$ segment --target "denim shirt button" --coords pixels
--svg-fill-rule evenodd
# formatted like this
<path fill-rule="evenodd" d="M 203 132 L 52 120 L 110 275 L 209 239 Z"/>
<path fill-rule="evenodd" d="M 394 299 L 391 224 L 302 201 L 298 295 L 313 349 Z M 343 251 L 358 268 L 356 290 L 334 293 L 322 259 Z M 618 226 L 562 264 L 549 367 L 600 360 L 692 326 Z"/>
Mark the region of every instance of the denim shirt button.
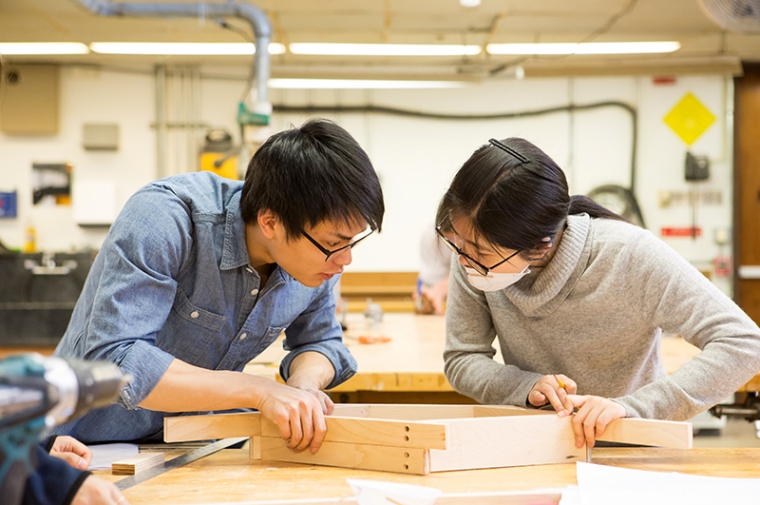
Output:
<path fill-rule="evenodd" d="M 258 289 L 254 289 L 251 291 L 251 295 L 254 296 L 256 296 L 259 292 L 259 290 Z"/>
<path fill-rule="evenodd" d="M 239 340 L 244 340 L 247 336 L 247 334 L 246 333 L 242 333 L 239 337 Z"/>
<path fill-rule="evenodd" d="M 246 267 L 246 271 L 249 273 L 253 273 L 253 269 L 250 267 Z"/>
<path fill-rule="evenodd" d="M 191 318 L 195 319 L 199 317 L 199 312 L 197 311 L 193 311 L 190 315 Z"/>

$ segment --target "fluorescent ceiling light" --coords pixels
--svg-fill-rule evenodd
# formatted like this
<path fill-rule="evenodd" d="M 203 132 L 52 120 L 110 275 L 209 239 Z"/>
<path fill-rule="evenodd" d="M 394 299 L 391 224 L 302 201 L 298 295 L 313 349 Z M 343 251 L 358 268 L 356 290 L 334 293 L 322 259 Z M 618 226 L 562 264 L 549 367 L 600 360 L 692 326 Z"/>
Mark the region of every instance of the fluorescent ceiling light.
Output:
<path fill-rule="evenodd" d="M 93 52 L 103 54 L 163 55 L 251 55 L 255 53 L 255 46 L 250 43 L 155 43 L 133 42 L 94 42 L 89 45 Z M 269 54 L 283 54 L 285 49 L 283 45 L 278 43 L 269 43 Z"/>
<path fill-rule="evenodd" d="M 680 43 L 675 41 L 659 41 L 657 42 L 616 42 L 594 43 L 548 43 L 498 44 L 488 44 L 486 52 L 496 55 L 562 55 L 581 54 L 585 55 L 594 54 L 631 54 L 654 53 L 666 53 L 675 51 L 680 48 Z"/>
<path fill-rule="evenodd" d="M 331 55 L 354 56 L 467 56 L 478 55 L 481 51 L 481 47 L 477 45 L 453 45 L 431 44 L 362 44 L 340 43 L 290 43 L 289 48 L 291 53 L 301 55 Z"/>
<path fill-rule="evenodd" d="M 426 81 L 404 80 L 373 80 L 351 79 L 307 79 L 285 78 L 273 78 L 269 80 L 269 87 L 277 89 L 415 89 L 448 88 L 462 87 L 467 83 L 458 81 Z"/>
<path fill-rule="evenodd" d="M 43 55 L 66 54 L 87 54 L 89 51 L 88 47 L 84 44 L 76 42 L 35 42 L 33 43 L 0 43 L 0 54 L 7 55 Z"/>

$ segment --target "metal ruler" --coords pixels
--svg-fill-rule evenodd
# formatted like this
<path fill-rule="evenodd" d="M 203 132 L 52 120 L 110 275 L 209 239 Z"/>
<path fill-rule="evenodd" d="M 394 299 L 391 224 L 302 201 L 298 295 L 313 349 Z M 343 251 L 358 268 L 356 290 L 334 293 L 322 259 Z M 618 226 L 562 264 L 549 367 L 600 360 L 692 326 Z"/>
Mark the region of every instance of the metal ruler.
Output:
<path fill-rule="evenodd" d="M 119 480 L 114 483 L 118 489 L 124 490 L 138 484 L 164 473 L 170 470 L 175 469 L 224 449 L 248 439 L 248 437 L 239 437 L 237 438 L 225 438 L 167 461 L 161 466 L 154 467 L 125 478 Z"/>

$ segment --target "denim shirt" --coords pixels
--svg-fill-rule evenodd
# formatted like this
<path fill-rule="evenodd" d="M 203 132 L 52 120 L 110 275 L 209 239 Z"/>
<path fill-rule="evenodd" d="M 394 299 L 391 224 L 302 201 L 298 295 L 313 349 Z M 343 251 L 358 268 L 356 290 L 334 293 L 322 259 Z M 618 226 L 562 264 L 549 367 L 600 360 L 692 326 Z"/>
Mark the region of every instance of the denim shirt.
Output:
<path fill-rule="evenodd" d="M 159 381 L 174 358 L 205 369 L 241 371 L 247 363 L 273 343 L 281 332 L 285 332 L 284 348 L 290 351 L 280 364 L 280 374 L 286 381 L 291 361 L 301 352 L 316 351 L 328 358 L 335 369 L 335 377 L 328 388 L 338 385 L 356 373 L 356 363 L 342 341 L 342 332 L 335 315 L 335 303 L 332 290 L 337 277 L 316 288 L 305 287 L 276 266 L 262 289 L 258 273 L 250 266 L 240 205 L 242 182 L 224 179 L 208 172 L 174 176 L 151 183 L 132 196 L 112 226 L 109 234 L 95 260 L 64 337 L 55 351 L 55 355 L 110 360 L 135 378 L 122 390 L 119 405 L 106 408 L 118 416 L 138 407 Z M 147 411 L 134 418 L 146 422 Z"/>

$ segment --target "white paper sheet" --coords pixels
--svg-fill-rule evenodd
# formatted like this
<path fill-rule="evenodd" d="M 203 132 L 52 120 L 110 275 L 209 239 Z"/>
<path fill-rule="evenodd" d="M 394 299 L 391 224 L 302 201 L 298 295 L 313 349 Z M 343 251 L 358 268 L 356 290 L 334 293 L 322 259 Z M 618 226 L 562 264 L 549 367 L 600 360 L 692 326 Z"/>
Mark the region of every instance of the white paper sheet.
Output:
<path fill-rule="evenodd" d="M 139 449 L 136 444 L 120 443 L 114 443 L 108 444 L 92 445 L 87 447 L 93 452 L 93 457 L 88 470 L 110 470 L 113 462 L 139 454 Z"/>
<path fill-rule="evenodd" d="M 354 494 L 359 505 L 432 505 L 442 492 L 438 489 L 422 486 L 390 482 L 370 480 L 346 479 Z"/>
<path fill-rule="evenodd" d="M 760 501 L 760 479 L 726 478 L 675 473 L 657 472 L 628 469 L 577 462 L 577 474 L 580 504 L 585 505 L 608 505 L 612 502 L 616 505 L 671 505 L 675 504 L 706 505 L 726 504 L 737 505 L 757 505 Z"/>

